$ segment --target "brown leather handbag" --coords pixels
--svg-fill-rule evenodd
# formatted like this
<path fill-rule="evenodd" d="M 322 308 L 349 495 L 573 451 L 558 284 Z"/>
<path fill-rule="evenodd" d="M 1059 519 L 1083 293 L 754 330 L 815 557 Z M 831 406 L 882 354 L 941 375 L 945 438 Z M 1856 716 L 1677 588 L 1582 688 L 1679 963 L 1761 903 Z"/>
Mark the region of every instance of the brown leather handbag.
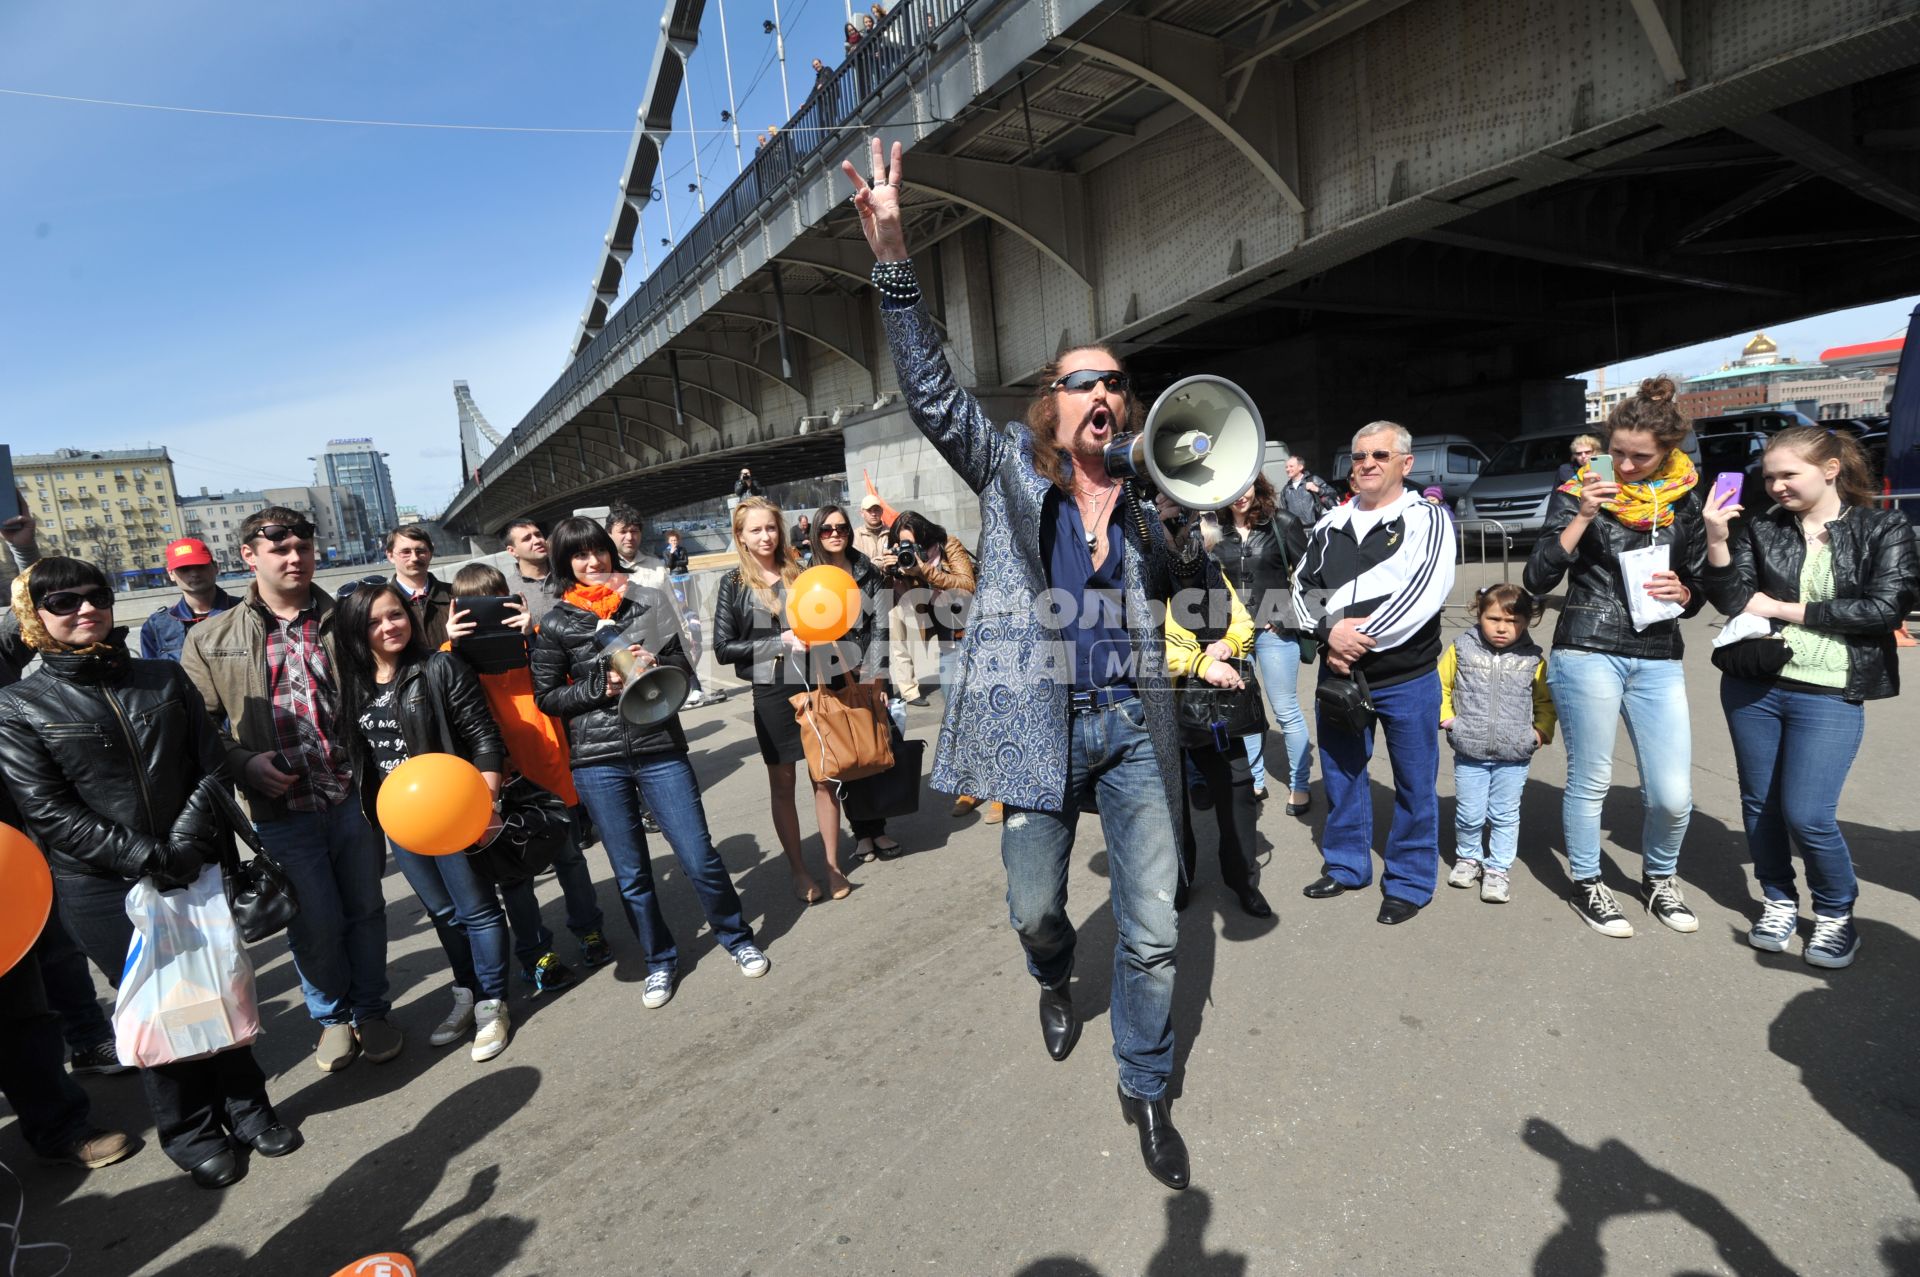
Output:
<path fill-rule="evenodd" d="M 892 768 L 891 721 L 887 708 L 885 689 L 881 684 L 850 680 L 842 687 L 823 685 L 791 696 L 812 780 L 852 781 L 875 775 Z"/>

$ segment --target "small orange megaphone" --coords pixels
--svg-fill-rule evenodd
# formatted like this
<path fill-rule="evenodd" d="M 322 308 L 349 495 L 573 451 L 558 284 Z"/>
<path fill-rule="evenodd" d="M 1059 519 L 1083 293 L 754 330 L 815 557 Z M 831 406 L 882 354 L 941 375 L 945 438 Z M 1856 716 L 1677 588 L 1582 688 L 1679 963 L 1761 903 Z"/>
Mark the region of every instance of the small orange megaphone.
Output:
<path fill-rule="evenodd" d="M 417 1269 L 411 1259 L 402 1254 L 390 1252 L 384 1252 L 359 1259 L 338 1270 L 332 1277 L 418 1277 Z"/>

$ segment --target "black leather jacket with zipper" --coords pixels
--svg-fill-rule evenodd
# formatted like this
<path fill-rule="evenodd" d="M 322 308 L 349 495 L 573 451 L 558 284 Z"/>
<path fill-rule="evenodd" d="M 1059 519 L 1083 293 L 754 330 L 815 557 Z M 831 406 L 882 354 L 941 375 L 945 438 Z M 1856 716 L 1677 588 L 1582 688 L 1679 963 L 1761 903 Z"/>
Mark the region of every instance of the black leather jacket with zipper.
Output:
<path fill-rule="evenodd" d="M 677 713 L 652 729 L 630 728 L 618 714 L 618 696 L 608 694 L 606 652 L 593 638 L 602 618 L 574 603 L 562 601 L 543 619 L 531 651 L 531 674 L 536 704 L 542 712 L 565 724 L 569 739 L 571 767 L 616 764 L 639 756 L 688 751 L 688 744 Z M 672 618 L 673 600 L 659 591 L 629 586 L 634 595 L 622 600 L 610 620 L 631 633 L 627 636 L 657 656 L 661 663 L 692 673 Z"/>
<path fill-rule="evenodd" d="M 1684 653 L 1679 618 L 1655 623 L 1643 631 L 1634 629 L 1619 565 L 1622 555 L 1655 543 L 1655 534 L 1629 527 L 1604 510 L 1593 519 L 1570 555 L 1560 545 L 1560 535 L 1579 512 L 1579 498 L 1558 490 L 1551 495 L 1542 532 L 1523 573 L 1523 586 L 1535 595 L 1544 595 L 1568 579 L 1566 600 L 1552 640 L 1554 647 L 1595 651 L 1628 658 L 1678 660 Z M 1689 490 L 1673 508 L 1672 523 L 1657 531 L 1658 544 L 1671 544 L 1671 569 L 1691 592 L 1681 617 L 1696 615 L 1707 602 L 1702 578 L 1706 567 L 1706 541 L 1700 494 Z"/>
<path fill-rule="evenodd" d="M 466 662 L 448 652 L 434 652 L 425 660 L 403 666 L 396 679 L 394 710 L 410 758 L 426 753 L 450 753 L 465 759 L 481 771 L 501 772 L 505 762 L 505 749 L 477 676 Z M 371 825 L 378 829 L 377 795 L 385 775 L 375 762 L 357 721 L 347 725 L 348 749 L 363 812 Z"/>

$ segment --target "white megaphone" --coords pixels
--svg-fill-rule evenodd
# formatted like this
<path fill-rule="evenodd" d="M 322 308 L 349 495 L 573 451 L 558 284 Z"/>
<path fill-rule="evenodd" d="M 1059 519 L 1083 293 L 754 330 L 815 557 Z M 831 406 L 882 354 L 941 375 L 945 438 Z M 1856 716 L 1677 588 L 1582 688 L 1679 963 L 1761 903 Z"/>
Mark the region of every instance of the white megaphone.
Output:
<path fill-rule="evenodd" d="M 1104 450 L 1105 469 L 1111 477 L 1145 480 L 1184 508 L 1197 511 L 1217 510 L 1230 504 L 1254 482 L 1263 461 L 1266 441 L 1263 420 L 1255 403 L 1238 385 L 1222 377 L 1203 374 L 1187 377 L 1168 387 L 1155 401 L 1140 432 L 1115 438 Z"/>
<path fill-rule="evenodd" d="M 617 711 L 624 723 L 644 730 L 663 723 L 680 709 L 690 693 L 690 680 L 681 670 L 670 666 L 656 665 L 636 675 L 637 659 L 629 649 L 621 629 L 615 622 L 603 620 L 595 631 L 594 639 L 606 652 L 610 666 L 621 675 L 624 685 L 617 701 Z"/>

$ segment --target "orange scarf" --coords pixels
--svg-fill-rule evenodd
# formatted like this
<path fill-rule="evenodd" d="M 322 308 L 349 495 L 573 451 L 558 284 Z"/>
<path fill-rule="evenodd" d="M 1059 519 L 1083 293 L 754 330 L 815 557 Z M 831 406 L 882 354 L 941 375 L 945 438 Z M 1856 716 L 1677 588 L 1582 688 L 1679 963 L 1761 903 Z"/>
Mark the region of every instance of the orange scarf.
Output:
<path fill-rule="evenodd" d="M 591 612 L 603 620 L 611 620 L 625 598 L 623 592 L 603 585 L 588 583 L 577 583 L 563 595 L 565 601 Z"/>

